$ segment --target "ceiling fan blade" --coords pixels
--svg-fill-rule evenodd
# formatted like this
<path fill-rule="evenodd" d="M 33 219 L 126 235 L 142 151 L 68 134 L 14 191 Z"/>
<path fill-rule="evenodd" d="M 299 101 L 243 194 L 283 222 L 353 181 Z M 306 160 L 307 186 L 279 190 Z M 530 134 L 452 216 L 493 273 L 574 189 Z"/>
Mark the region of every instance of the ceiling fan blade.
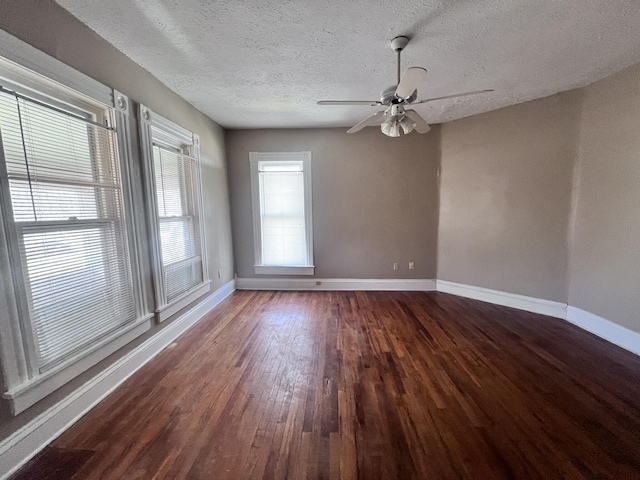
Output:
<path fill-rule="evenodd" d="M 396 97 L 403 98 L 405 99 L 410 97 L 424 79 L 427 73 L 426 69 L 419 67 L 409 67 L 406 71 L 396 89 L 395 93 Z"/>
<path fill-rule="evenodd" d="M 430 102 L 440 100 L 460 97 L 473 95 L 481 93 L 491 92 L 495 91 L 492 89 L 488 89 L 486 90 L 482 90 L 469 92 L 465 93 L 449 95 L 440 97 L 436 97 L 422 100 L 410 103 L 413 105 Z"/>
<path fill-rule="evenodd" d="M 347 133 L 353 133 L 357 132 L 370 125 L 373 125 L 383 117 L 385 112 L 384 111 L 380 111 L 366 118 L 357 124 L 347 131 Z"/>
<path fill-rule="evenodd" d="M 364 105 L 375 106 L 382 105 L 382 103 L 378 101 L 352 101 L 330 100 L 326 100 L 324 101 L 318 101 L 317 104 L 320 105 Z"/>
<path fill-rule="evenodd" d="M 415 124 L 415 129 L 418 133 L 423 134 L 428 132 L 432 129 L 425 120 L 414 110 L 406 110 L 405 112 L 406 116 L 410 118 Z"/>

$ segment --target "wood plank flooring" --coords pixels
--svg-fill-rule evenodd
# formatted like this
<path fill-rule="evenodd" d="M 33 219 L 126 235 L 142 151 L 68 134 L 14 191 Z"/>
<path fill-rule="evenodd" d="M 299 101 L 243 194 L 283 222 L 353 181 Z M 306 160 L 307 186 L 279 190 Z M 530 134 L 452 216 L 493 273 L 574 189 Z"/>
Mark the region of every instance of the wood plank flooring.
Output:
<path fill-rule="evenodd" d="M 243 292 L 234 294 L 70 429 L 15 477 L 34 479 L 327 479 L 481 479 L 640 478 L 640 359 L 561 320 L 434 292 Z"/>

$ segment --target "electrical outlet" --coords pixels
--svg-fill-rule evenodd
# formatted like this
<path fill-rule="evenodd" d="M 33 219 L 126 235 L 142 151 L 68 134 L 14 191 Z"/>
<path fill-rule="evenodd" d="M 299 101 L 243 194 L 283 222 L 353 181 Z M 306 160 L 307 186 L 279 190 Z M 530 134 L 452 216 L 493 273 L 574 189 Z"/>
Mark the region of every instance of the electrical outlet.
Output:
<path fill-rule="evenodd" d="M 414 262 L 409 262 L 408 265 L 409 270 L 411 270 L 415 269 L 415 265 Z"/>
<path fill-rule="evenodd" d="M 393 265 L 393 270 L 397 271 L 398 269 L 399 271 L 399 266 L 398 262 L 394 262 Z"/>

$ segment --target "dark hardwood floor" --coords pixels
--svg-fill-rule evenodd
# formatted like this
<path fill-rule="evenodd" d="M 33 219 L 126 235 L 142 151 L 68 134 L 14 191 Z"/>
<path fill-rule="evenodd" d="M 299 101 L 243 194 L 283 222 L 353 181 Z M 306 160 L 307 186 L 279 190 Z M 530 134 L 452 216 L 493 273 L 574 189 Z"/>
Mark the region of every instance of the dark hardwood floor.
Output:
<path fill-rule="evenodd" d="M 368 292 L 244 292 L 237 292 L 78 422 L 16 476 L 21 479 L 189 479 L 302 478 L 386 479 L 601 478 L 624 479 L 640 478 L 640 359 L 561 320 L 438 293 Z"/>

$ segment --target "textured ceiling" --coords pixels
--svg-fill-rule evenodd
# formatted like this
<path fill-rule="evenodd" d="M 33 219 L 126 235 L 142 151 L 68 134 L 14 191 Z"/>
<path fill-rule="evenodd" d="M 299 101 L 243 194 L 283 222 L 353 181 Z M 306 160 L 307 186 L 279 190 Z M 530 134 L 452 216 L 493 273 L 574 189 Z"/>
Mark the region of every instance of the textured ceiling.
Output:
<path fill-rule="evenodd" d="M 317 99 L 377 99 L 381 90 L 395 83 L 395 56 L 387 42 L 401 33 L 413 38 L 403 54 L 403 67 L 422 66 L 429 70 L 426 82 L 419 88 L 419 99 L 493 87 L 496 92 L 454 100 L 445 100 L 415 107 L 430 123 L 444 122 L 583 86 L 640 60 L 640 9 L 638 0 L 256 0 L 250 1 L 158 0 L 57 0 L 58 3 L 192 104 L 227 128 L 350 126 L 374 111 L 374 107 L 316 106 Z"/>

